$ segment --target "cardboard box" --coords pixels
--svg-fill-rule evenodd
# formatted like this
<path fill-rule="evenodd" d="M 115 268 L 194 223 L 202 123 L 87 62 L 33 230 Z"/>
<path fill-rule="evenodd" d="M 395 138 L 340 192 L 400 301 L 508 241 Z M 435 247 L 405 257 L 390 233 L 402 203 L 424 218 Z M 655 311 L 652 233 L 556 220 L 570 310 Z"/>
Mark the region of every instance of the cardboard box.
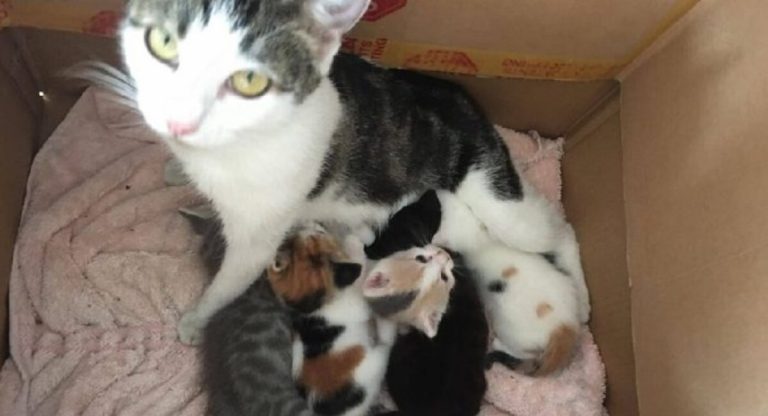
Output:
<path fill-rule="evenodd" d="M 430 71 L 447 71 L 477 96 L 495 122 L 518 129 L 536 128 L 547 134 L 565 134 L 568 138 L 564 169 L 566 213 L 578 231 L 593 302 L 592 327 L 608 370 L 608 408 L 612 415 L 737 416 L 768 415 L 768 283 L 768 191 L 768 139 L 768 50 L 761 45 L 768 36 L 768 3 L 760 0 L 595 0 L 544 2 L 497 0 L 379 0 L 344 46 L 386 64 Z M 80 59 L 96 57 L 117 62 L 113 39 L 57 31 L 61 30 L 111 35 L 122 1 L 72 0 L 0 0 L 0 25 L 28 27 L 0 30 L 0 277 L 0 295 L 4 296 L 30 159 L 76 98 L 82 87 L 54 77 L 59 70 Z M 7 320 L 2 307 L 0 323 Z"/>

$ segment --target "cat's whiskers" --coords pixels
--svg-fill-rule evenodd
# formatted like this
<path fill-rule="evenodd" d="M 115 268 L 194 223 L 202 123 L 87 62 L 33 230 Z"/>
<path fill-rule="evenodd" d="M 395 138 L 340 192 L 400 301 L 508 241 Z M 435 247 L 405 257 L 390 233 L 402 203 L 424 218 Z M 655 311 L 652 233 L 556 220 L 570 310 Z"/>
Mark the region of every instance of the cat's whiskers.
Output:
<path fill-rule="evenodd" d="M 68 78 L 79 79 L 87 82 L 90 84 L 114 93 L 111 97 L 115 102 L 125 105 L 133 109 L 138 110 L 138 105 L 136 101 L 136 96 L 137 90 L 133 79 L 125 72 L 111 65 L 97 61 L 85 61 L 76 64 L 60 72 L 60 76 Z"/>

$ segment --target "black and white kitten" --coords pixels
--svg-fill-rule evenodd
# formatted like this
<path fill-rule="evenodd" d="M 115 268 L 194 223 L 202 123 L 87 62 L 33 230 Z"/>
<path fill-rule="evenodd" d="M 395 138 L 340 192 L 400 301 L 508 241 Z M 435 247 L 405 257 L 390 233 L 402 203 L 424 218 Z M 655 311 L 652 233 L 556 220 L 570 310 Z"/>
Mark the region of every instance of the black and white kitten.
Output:
<path fill-rule="evenodd" d="M 203 326 L 213 314 L 246 290 L 271 260 L 288 230 L 299 220 L 343 221 L 367 242 L 390 215 L 429 189 L 450 191 L 467 204 L 494 236 L 504 243 L 529 252 L 553 252 L 570 233 L 562 233 L 565 223 L 555 208 L 520 179 L 497 132 L 465 90 L 449 82 L 406 71 L 382 69 L 352 56 L 337 55 L 342 35 L 351 28 L 368 8 L 369 0 L 129 0 L 120 36 L 125 62 L 135 83 L 135 100 L 147 123 L 164 139 L 197 189 L 210 199 L 221 218 L 228 247 L 220 270 L 197 304 L 178 324 L 181 341 L 197 343 Z"/>
<path fill-rule="evenodd" d="M 485 364 L 489 335 L 489 330 L 480 296 L 467 269 L 463 267 L 461 256 L 453 255 L 454 266 L 453 275 L 455 282 L 446 311 L 433 338 L 428 337 L 423 332 L 413 331 L 399 336 L 391 352 L 386 378 L 387 387 L 399 410 L 387 415 L 434 416 L 473 416 L 478 413 L 487 387 L 485 375 Z M 428 192 L 419 201 L 404 208 L 394 216 L 375 242 L 365 250 L 370 258 L 387 257 L 408 247 L 425 245 L 437 231 L 441 220 L 441 207 L 435 192 Z M 401 296 L 396 296 L 388 301 L 380 298 L 368 302 L 378 314 L 393 315 L 398 313 L 394 306 L 399 305 L 401 310 L 408 308 L 409 304 L 401 301 Z"/>

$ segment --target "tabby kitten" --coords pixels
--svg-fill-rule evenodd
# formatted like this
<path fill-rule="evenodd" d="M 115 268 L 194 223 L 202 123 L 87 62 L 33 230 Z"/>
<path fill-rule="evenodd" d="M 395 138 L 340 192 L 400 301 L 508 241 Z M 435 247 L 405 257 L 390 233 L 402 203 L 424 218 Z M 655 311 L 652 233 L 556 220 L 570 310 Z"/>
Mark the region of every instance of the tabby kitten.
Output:
<path fill-rule="evenodd" d="M 391 415 L 432 416 L 473 416 L 478 413 L 487 387 L 484 364 L 488 347 L 489 332 L 482 303 L 474 284 L 474 280 L 465 267 L 460 256 L 453 254 L 450 280 L 454 282 L 448 303 L 439 321 L 439 327 L 432 338 L 429 333 L 411 331 L 398 337 L 391 353 L 386 378 L 387 387 L 399 410 Z M 440 225 L 441 207 L 435 192 L 428 192 L 419 201 L 404 208 L 395 215 L 373 244 L 366 248 L 368 255 L 385 263 L 388 258 L 411 252 L 413 261 L 421 261 L 416 257 L 424 254 L 407 247 L 424 246 L 430 241 Z M 385 273 L 387 284 L 377 292 L 381 297 L 368 300 L 375 311 L 393 316 L 408 316 L 414 302 L 408 303 L 410 290 L 400 290 L 401 280 L 410 281 L 408 273 Z M 393 272 L 403 268 L 390 267 Z"/>
<path fill-rule="evenodd" d="M 374 318 L 362 295 L 359 285 L 354 285 L 362 271 L 361 263 L 351 263 L 337 241 L 320 226 L 313 226 L 301 230 L 297 235 L 288 238 L 280 248 L 274 262 L 267 270 L 267 277 L 276 293 L 295 313 L 293 324 L 297 335 L 294 345 L 294 372 L 299 386 L 305 394 L 314 412 L 319 415 L 365 416 L 380 390 L 395 332 L 394 324 Z"/>
<path fill-rule="evenodd" d="M 245 293 L 214 315 L 205 328 L 202 346 L 202 386 L 208 397 L 207 414 L 213 416 L 313 416 L 305 399 L 301 397 L 294 380 L 292 367 L 292 323 L 287 309 L 275 296 L 267 279 L 259 279 Z M 202 235 L 201 258 L 212 276 L 220 267 L 226 248 L 218 219 L 208 210 L 194 208 L 181 211 L 198 234 Z"/>
<path fill-rule="evenodd" d="M 496 337 L 487 364 L 498 362 L 514 370 L 530 375 L 547 375 L 557 371 L 569 364 L 581 330 L 581 315 L 584 310 L 583 300 L 577 288 L 577 282 L 566 267 L 551 256 L 528 253 L 506 246 L 493 239 L 468 206 L 451 195 L 441 194 L 440 200 L 443 208 L 443 224 L 433 241 L 461 251 L 480 286 L 484 302 L 489 312 Z M 575 246 L 562 252 L 577 252 Z"/>
<path fill-rule="evenodd" d="M 121 30 L 122 51 L 135 86 L 135 101 L 145 120 L 169 146 L 198 190 L 212 201 L 222 221 L 228 249 L 219 272 L 196 305 L 180 320 L 179 333 L 182 342 L 197 343 L 200 329 L 214 313 L 246 290 L 271 260 L 290 228 L 300 220 L 343 221 L 366 239 L 398 209 L 430 189 L 448 190 L 470 205 L 494 235 L 507 244 L 532 252 L 556 251 L 565 226 L 556 209 L 520 179 L 497 132 L 465 91 L 450 82 L 406 71 L 382 69 L 352 56 L 337 54 L 343 36 L 367 10 L 370 0 L 129 0 Z"/>

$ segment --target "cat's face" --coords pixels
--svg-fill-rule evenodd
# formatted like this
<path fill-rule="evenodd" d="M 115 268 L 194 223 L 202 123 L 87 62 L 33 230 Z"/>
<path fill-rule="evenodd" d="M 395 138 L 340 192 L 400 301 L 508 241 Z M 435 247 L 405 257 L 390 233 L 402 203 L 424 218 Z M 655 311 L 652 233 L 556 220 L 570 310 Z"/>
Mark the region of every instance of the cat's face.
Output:
<path fill-rule="evenodd" d="M 379 261 L 367 275 L 363 283 L 363 293 L 374 311 L 379 315 L 398 322 L 411 325 L 431 338 L 436 335 L 441 320 L 446 311 L 455 282 L 453 271 L 453 260 L 446 251 L 436 246 L 430 245 L 420 248 L 418 247 L 396 253 Z"/>
<path fill-rule="evenodd" d="M 272 265 L 267 270 L 267 276 L 276 295 L 289 306 L 303 313 L 308 313 L 317 309 L 329 300 L 337 291 L 353 284 L 361 274 L 362 265 L 348 261 L 335 238 L 318 225 L 303 229 L 286 240 L 279 250 Z"/>
<path fill-rule="evenodd" d="M 187 146 L 208 148 L 266 134 L 290 122 L 302 104 L 318 87 L 327 74 L 343 33 L 353 26 L 368 6 L 369 0 L 131 0 L 127 7 L 127 15 L 121 30 L 121 39 L 125 62 L 136 84 L 138 106 L 148 124 L 164 138 Z"/>

